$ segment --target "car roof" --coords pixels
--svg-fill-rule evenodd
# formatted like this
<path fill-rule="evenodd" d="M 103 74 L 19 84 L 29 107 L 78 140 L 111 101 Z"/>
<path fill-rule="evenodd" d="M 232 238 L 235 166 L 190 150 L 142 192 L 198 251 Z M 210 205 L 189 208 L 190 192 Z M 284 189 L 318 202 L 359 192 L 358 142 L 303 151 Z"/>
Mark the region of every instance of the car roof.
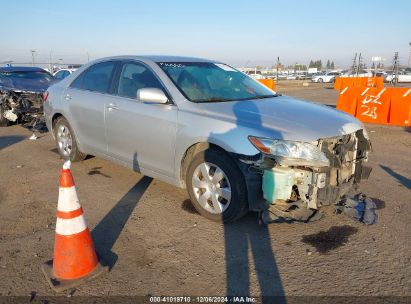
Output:
<path fill-rule="evenodd" d="M 0 72 L 48 72 L 43 69 L 38 67 L 34 67 L 18 66 L 15 66 L 11 67 L 0 67 Z"/>
<path fill-rule="evenodd" d="M 104 60 L 117 59 L 124 60 L 140 60 L 144 61 L 161 62 L 216 62 L 218 61 L 206 59 L 193 57 L 178 56 L 156 55 L 143 55 L 139 56 L 133 55 L 125 55 L 123 56 L 115 56 L 103 58 L 102 58 L 97 61 Z"/>

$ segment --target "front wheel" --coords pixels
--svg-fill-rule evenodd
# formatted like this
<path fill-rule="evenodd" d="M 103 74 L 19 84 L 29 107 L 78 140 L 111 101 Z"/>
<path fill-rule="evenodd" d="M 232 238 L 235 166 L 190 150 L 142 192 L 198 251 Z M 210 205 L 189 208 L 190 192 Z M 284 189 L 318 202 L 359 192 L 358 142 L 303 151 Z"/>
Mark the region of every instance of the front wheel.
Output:
<path fill-rule="evenodd" d="M 319 78 L 318 81 L 319 83 L 323 83 L 323 79 L 321 78 Z"/>
<path fill-rule="evenodd" d="M 194 157 L 189 166 L 186 177 L 186 183 L 191 201 L 198 212 L 205 217 L 214 221 L 232 222 L 242 217 L 247 211 L 247 193 L 244 178 L 242 173 L 233 160 L 224 152 L 210 149 L 199 153 Z"/>
<path fill-rule="evenodd" d="M 87 155 L 81 152 L 78 147 L 75 136 L 67 120 L 63 117 L 59 117 L 55 123 L 53 128 L 59 154 L 60 154 L 63 159 L 72 161 L 73 162 L 80 161 L 85 159 Z"/>
<path fill-rule="evenodd" d="M 4 116 L 5 110 L 2 104 L 0 104 L 0 127 L 5 127 L 9 125 L 9 121 Z"/>

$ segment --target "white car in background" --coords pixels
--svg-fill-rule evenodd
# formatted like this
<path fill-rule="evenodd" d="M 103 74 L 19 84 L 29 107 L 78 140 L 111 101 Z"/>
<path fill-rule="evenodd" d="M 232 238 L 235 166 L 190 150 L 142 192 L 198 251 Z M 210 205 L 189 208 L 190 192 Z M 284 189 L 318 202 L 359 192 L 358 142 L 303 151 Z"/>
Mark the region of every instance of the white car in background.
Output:
<path fill-rule="evenodd" d="M 54 79 L 58 80 L 58 81 L 63 79 L 72 74 L 76 69 L 61 69 L 59 70 L 53 74 Z"/>
<path fill-rule="evenodd" d="M 360 70 L 358 73 L 358 74 L 352 71 L 345 73 L 344 73 L 339 76 L 344 77 L 373 77 L 373 73 L 365 70 Z"/>
<path fill-rule="evenodd" d="M 313 82 L 323 83 L 324 82 L 329 83 L 334 81 L 336 77 L 340 76 L 340 73 L 336 72 L 332 72 L 328 73 L 318 74 L 312 77 L 311 80 Z"/>
<path fill-rule="evenodd" d="M 411 70 L 408 70 L 407 68 L 407 70 L 399 72 L 398 75 L 392 73 L 387 75 L 385 79 L 386 82 L 393 82 L 396 80 L 397 80 L 396 82 L 411 82 Z"/>
<path fill-rule="evenodd" d="M 251 73 L 246 75 L 248 75 L 248 76 L 252 78 L 257 80 L 262 79 L 263 79 L 267 78 L 262 75 L 258 73 Z"/>
<path fill-rule="evenodd" d="M 296 80 L 297 78 L 296 74 L 290 74 L 288 75 L 287 75 L 286 79 L 289 80 Z"/>

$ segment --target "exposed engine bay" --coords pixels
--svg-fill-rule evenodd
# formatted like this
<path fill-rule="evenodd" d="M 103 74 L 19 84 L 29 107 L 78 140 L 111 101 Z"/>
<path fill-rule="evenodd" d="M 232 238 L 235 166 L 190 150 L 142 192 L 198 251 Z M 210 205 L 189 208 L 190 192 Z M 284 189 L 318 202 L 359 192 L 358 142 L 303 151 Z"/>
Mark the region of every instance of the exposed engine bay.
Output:
<path fill-rule="evenodd" d="M 251 176 L 255 174 L 260 175 L 262 193 L 265 203 L 265 207 L 261 202 L 250 206 L 252 210 L 263 212 L 262 217 L 263 222 L 282 221 L 306 221 L 318 219 L 321 215 L 318 211 L 323 205 L 338 205 L 348 197 L 359 193 L 358 185 L 362 179 L 367 179 L 371 172 L 371 168 L 364 165 L 368 157 L 368 152 L 371 148 L 370 142 L 361 129 L 353 133 L 336 137 L 321 139 L 314 144 L 327 156 L 330 165 L 320 167 L 304 165 L 296 165 L 284 158 L 261 154 L 259 159 L 255 161 L 240 158 L 241 162 L 250 166 L 246 175 L 249 183 L 258 187 L 258 178 Z M 258 201 L 257 197 L 249 196 L 249 201 Z M 266 210 L 261 211 L 264 206 Z"/>
<path fill-rule="evenodd" d="M 47 131 L 45 124 L 43 112 L 43 97 L 42 93 L 25 91 L 18 91 L 0 90 L 0 122 L 3 126 L 15 123 L 21 123 L 24 127 L 38 131 Z"/>

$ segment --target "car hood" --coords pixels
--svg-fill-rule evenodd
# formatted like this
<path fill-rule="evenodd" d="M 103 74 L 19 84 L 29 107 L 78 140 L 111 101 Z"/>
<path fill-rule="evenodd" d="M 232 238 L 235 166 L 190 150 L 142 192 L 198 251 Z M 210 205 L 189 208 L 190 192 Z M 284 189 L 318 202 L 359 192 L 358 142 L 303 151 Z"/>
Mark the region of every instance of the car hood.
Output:
<path fill-rule="evenodd" d="M 233 122 L 238 126 L 243 126 L 249 128 L 255 129 L 256 134 L 249 134 L 261 136 L 263 134 L 275 138 L 300 141 L 313 141 L 323 138 L 334 137 L 339 135 L 352 133 L 364 127 L 358 120 L 351 116 L 327 106 L 299 100 L 286 96 L 279 96 L 277 97 L 264 99 L 230 102 L 225 102 L 203 103 L 195 104 L 202 115 L 206 115 L 221 120 Z"/>
<path fill-rule="evenodd" d="M 30 92 L 41 93 L 47 90 L 47 88 L 55 82 L 54 80 L 50 81 L 44 80 L 35 79 L 37 80 L 28 79 L 6 78 L 0 80 L 0 88 L 2 88 L 8 90 L 17 91 Z"/>

